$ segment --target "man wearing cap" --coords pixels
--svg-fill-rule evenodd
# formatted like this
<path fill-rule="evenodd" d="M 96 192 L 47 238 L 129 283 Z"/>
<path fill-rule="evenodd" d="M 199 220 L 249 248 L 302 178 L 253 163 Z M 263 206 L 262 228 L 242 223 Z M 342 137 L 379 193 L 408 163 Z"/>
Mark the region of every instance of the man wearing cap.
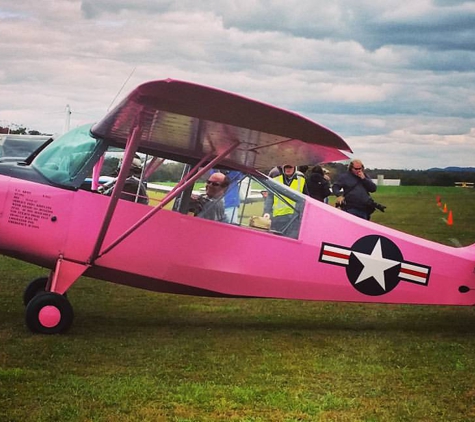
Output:
<path fill-rule="evenodd" d="M 121 199 L 125 199 L 127 200 L 144 204 L 149 204 L 149 199 L 147 193 L 146 185 L 142 179 L 142 163 L 140 157 L 135 156 L 132 162 L 127 179 L 126 179 L 122 194 L 121 195 Z"/>
<path fill-rule="evenodd" d="M 144 204 L 148 204 L 149 202 L 146 185 L 142 177 L 142 163 L 139 156 L 135 155 L 129 169 L 128 175 L 121 193 L 120 198 L 129 201 Z M 115 179 L 101 187 L 103 194 L 107 195 L 111 195 L 116 181 Z M 122 160 L 120 160 L 118 165 L 117 172 L 118 173 L 122 165 Z"/>
<path fill-rule="evenodd" d="M 294 216 L 294 202 L 290 200 L 285 201 L 270 192 L 268 193 L 264 206 L 264 217 L 271 218 L 272 221 L 271 226 L 271 230 L 282 231 L 291 223 Z M 272 179 L 287 186 L 301 193 L 307 193 L 305 178 L 302 173 L 298 172 L 296 166 L 289 164 L 284 164 L 281 168 L 280 174 Z"/>

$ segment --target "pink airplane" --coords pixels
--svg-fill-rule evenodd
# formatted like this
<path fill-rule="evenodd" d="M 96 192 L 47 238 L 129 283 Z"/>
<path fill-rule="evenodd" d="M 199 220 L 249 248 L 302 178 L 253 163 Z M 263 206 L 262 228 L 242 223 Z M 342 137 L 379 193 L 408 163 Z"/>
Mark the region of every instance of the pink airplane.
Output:
<path fill-rule="evenodd" d="M 96 124 L 75 129 L 50 143 L 21 163 L 0 163 L 0 197 L 3 205 L 0 217 L 0 253 L 49 269 L 49 275 L 33 280 L 25 290 L 26 324 L 32 332 L 51 334 L 65 332 L 73 323 L 73 310 L 66 292 L 82 276 L 160 292 L 204 296 L 297 299 L 304 300 L 453 305 L 473 305 L 475 301 L 475 245 L 459 248 L 449 247 L 403 233 L 356 217 L 290 189 L 260 173 L 284 162 L 299 165 L 345 160 L 349 146 L 335 133 L 297 114 L 226 92 L 190 83 L 168 79 L 146 83 L 133 90 L 120 104 Z M 254 227 L 250 217 L 263 215 L 264 201 L 252 202 L 242 199 L 237 222 L 232 224 L 200 218 L 189 214 L 187 207 L 195 182 L 212 168 L 238 170 L 244 175 L 239 183 L 249 191 L 271 193 L 292 206 L 292 220 L 279 231 Z M 146 178 L 155 171 L 165 159 L 186 163 L 183 179 L 160 200 L 155 200 L 139 189 L 126 200 L 123 195 L 130 169 L 138 154 L 144 162 L 141 177 Z M 119 173 L 107 190 L 100 184 L 106 155 L 120 151 L 122 159 Z"/>

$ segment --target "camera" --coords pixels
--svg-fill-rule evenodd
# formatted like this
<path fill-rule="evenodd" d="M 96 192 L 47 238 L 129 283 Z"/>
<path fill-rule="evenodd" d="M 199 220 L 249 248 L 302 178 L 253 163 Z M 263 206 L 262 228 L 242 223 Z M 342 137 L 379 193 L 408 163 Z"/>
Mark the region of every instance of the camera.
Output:
<path fill-rule="evenodd" d="M 345 201 L 341 201 L 343 202 L 337 202 L 335 203 L 335 207 L 340 209 L 345 210 L 346 205 Z"/>
<path fill-rule="evenodd" d="M 371 198 L 370 198 L 367 203 L 368 211 L 371 213 L 375 211 L 377 209 L 382 212 L 385 212 L 386 206 L 376 202 Z"/>

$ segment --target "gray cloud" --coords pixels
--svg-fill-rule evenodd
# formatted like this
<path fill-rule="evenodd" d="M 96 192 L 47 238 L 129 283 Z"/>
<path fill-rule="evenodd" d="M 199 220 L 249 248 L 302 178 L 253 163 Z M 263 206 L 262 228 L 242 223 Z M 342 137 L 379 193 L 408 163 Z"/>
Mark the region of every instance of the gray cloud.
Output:
<path fill-rule="evenodd" d="M 86 0 L 81 2 L 81 9 L 87 19 L 91 19 L 106 15 L 119 15 L 123 12 L 135 12 L 156 15 L 175 12 L 186 13 L 211 13 L 221 18 L 225 28 L 233 27 L 245 31 L 265 31 L 289 33 L 295 36 L 315 39 L 356 40 L 367 48 L 374 49 L 386 45 L 422 45 L 439 50 L 452 49 L 473 50 L 472 40 L 475 29 L 475 9 L 472 2 L 456 1 L 428 1 L 415 4 L 411 1 L 399 1 L 389 0 L 377 3 L 361 0 L 336 0 L 330 5 L 325 1 L 290 1 L 263 0 L 259 1 L 243 0 L 238 3 L 232 0 L 210 1 L 191 0 L 150 2 L 146 0 L 129 1 L 125 0 Z"/>
<path fill-rule="evenodd" d="M 97 1 L 93 0 L 83 0 L 80 7 L 83 15 L 86 19 L 91 19 L 100 18 L 102 15 L 119 14 L 124 11 L 131 12 L 137 12 L 147 14 L 157 14 L 169 11 L 174 9 L 174 1 L 170 0 L 162 1 L 160 0 L 151 2 L 146 0 L 135 0 L 131 1 L 123 0 L 101 0 Z"/>
<path fill-rule="evenodd" d="M 76 0 L 55 1 L 51 0 L 28 4 L 6 0 L 0 7 L 2 34 L 0 41 L 0 124 L 10 121 L 43 131 L 61 131 L 66 103 L 72 107 L 72 125 L 100 119 L 116 96 L 116 102 L 135 86 L 148 80 L 172 77 L 218 87 L 296 111 L 318 121 L 343 135 L 359 155 L 389 167 L 423 168 L 450 165 L 472 165 L 475 149 L 473 130 L 475 126 L 475 56 L 473 51 L 475 2 L 388 0 L 376 3 L 368 0 L 336 0 L 330 4 L 322 1 L 264 0 L 218 1 Z"/>

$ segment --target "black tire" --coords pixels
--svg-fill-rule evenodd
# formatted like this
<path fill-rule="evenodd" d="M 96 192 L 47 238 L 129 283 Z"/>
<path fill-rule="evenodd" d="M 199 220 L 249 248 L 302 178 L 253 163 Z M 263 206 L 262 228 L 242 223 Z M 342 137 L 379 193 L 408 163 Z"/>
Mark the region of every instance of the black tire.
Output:
<path fill-rule="evenodd" d="M 34 333 L 47 334 L 58 334 L 63 333 L 69 329 L 72 324 L 74 317 L 73 309 L 68 299 L 62 295 L 55 293 L 46 292 L 35 295 L 28 304 L 26 310 L 25 318 L 27 327 Z"/>
<path fill-rule="evenodd" d="M 48 276 L 44 277 L 39 277 L 31 281 L 26 288 L 23 295 L 23 302 L 26 307 L 31 300 L 31 299 L 37 295 L 46 291 L 46 286 L 48 282 Z M 66 292 L 62 296 L 67 297 Z"/>
<path fill-rule="evenodd" d="M 26 288 L 23 295 L 23 302 L 26 307 L 33 297 L 40 293 L 45 292 L 46 286 L 48 281 L 48 277 L 40 277 L 31 281 Z"/>

